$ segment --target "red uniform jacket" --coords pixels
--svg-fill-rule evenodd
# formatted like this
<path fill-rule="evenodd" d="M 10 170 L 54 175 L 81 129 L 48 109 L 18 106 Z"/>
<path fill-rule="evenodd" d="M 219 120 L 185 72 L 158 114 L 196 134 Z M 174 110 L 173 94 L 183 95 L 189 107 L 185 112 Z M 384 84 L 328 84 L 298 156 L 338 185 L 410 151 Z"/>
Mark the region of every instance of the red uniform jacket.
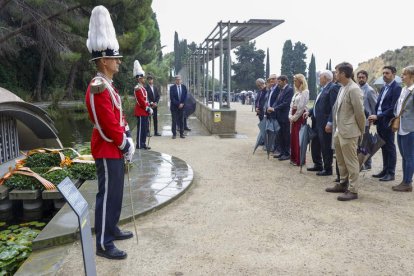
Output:
<path fill-rule="evenodd" d="M 86 90 L 85 100 L 90 119 L 94 125 L 91 141 L 91 150 L 93 158 L 122 158 L 123 154 L 119 148 L 119 146 L 123 146 L 126 142 L 125 131 L 125 126 L 127 126 L 124 115 L 120 119 L 122 107 L 120 111 L 121 103 L 121 99 L 117 90 L 113 87 L 115 92 L 114 101 L 109 93 L 111 93 L 105 85 L 101 86 L 102 92 L 91 93 L 91 82 Z M 91 97 L 93 97 L 94 107 L 95 113 L 100 127 L 104 135 L 113 142 L 109 142 L 104 139 L 97 128 L 91 104 Z"/>
<path fill-rule="evenodd" d="M 146 109 L 149 105 L 149 103 L 147 100 L 147 92 L 145 88 L 140 84 L 138 84 L 135 88 L 134 95 L 135 93 L 136 104 L 134 112 L 135 116 L 149 116 L 148 111 L 147 113 Z"/>

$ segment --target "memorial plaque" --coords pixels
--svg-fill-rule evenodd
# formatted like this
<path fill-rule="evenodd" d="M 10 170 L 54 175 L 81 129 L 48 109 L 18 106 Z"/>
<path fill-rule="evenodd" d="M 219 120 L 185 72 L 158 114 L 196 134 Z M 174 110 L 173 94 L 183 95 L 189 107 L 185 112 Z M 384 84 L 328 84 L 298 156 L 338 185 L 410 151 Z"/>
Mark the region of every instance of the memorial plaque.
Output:
<path fill-rule="evenodd" d="M 95 254 L 94 255 L 92 236 L 88 210 L 88 204 L 71 180 L 67 176 L 57 187 L 63 196 L 77 216 L 78 218 L 79 226 L 81 237 L 81 241 L 83 256 L 84 266 L 86 275 L 96 275 Z"/>

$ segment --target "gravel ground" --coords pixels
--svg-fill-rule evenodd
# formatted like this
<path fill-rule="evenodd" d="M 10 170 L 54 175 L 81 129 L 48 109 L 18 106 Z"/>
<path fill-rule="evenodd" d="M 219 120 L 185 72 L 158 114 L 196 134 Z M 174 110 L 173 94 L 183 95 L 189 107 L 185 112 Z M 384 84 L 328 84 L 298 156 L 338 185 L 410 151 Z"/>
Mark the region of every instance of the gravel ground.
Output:
<path fill-rule="evenodd" d="M 190 136 L 185 139 L 173 140 L 169 137 L 158 137 L 150 142 L 154 150 L 176 156 L 186 161 L 193 167 L 195 173 L 194 184 L 184 195 L 169 205 L 138 220 L 139 244 L 134 239 L 116 242 L 118 247 L 128 252 L 128 258 L 119 262 L 96 257 L 98 275 L 412 275 L 414 271 L 414 262 L 410 261 L 414 256 L 414 236 L 412 232 L 414 222 L 412 193 L 394 193 L 390 188 L 401 180 L 401 160 L 398 154 L 397 181 L 383 184 L 370 177 L 372 173 L 377 172 L 382 164 L 380 153 L 373 157 L 374 170 L 361 175 L 360 199 L 352 202 L 338 202 L 335 195 L 324 192 L 325 188 L 332 185 L 334 177 L 319 177 L 310 172 L 299 173 L 299 168 L 272 158 L 268 160 L 264 151 L 260 149 L 252 156 L 252 150 L 257 134 L 257 119 L 251 111 L 251 107 L 235 104 L 238 114 L 237 131 L 246 135 L 247 139 L 220 139 L 215 136 Z M 83 273 L 81 246 L 77 243 L 72 248 L 63 266 L 57 273 L 61 275 L 79 275 Z M 133 224 L 126 224 L 125 228 L 134 231 Z M 311 165 L 310 152 L 307 159 Z"/>

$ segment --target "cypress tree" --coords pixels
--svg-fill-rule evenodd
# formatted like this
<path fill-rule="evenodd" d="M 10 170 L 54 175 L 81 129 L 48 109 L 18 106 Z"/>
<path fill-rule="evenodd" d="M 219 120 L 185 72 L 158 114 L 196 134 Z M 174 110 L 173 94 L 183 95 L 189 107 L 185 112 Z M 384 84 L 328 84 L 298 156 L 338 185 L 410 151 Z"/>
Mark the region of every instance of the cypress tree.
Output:
<path fill-rule="evenodd" d="M 283 49 L 281 61 L 281 74 L 284 75 L 288 76 L 292 76 L 293 72 L 292 64 L 293 58 L 293 48 L 292 41 L 290 40 L 286 40 L 284 44 Z"/>
<path fill-rule="evenodd" d="M 308 82 L 309 96 L 311 100 L 315 100 L 317 95 L 316 90 L 317 92 L 316 81 L 316 64 L 314 55 L 312 53 L 311 60 L 309 65 L 308 74 Z"/>
<path fill-rule="evenodd" d="M 266 81 L 269 78 L 270 74 L 270 61 L 269 52 L 269 48 L 267 48 L 266 63 Z"/>
<path fill-rule="evenodd" d="M 175 74 L 179 74 L 178 73 L 180 69 L 180 62 L 181 58 L 180 53 L 180 44 L 178 34 L 179 33 L 175 32 L 174 37 L 174 64 Z"/>

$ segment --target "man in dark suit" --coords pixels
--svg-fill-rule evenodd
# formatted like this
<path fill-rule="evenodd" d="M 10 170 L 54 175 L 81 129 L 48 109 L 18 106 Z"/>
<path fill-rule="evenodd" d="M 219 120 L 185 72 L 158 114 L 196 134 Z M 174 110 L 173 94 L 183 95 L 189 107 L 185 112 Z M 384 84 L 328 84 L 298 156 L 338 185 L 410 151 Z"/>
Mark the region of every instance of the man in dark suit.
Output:
<path fill-rule="evenodd" d="M 288 79 L 286 75 L 282 75 L 278 77 L 278 84 L 280 91 L 277 96 L 273 109 L 276 114 L 276 118 L 280 126 L 279 134 L 280 148 L 280 154 L 278 158 L 279 161 L 288 160 L 290 159 L 290 128 L 289 115 L 290 105 L 293 95 L 293 89 L 288 83 Z"/>
<path fill-rule="evenodd" d="M 170 99 L 170 109 L 172 117 L 172 132 L 173 134 L 172 139 L 176 139 L 176 128 L 178 123 L 180 134 L 180 138 L 185 138 L 184 133 L 184 128 L 183 124 L 184 116 L 183 112 L 184 110 L 184 104 L 186 100 L 187 96 L 187 89 L 185 85 L 181 84 L 181 76 L 176 74 L 175 79 L 175 85 L 171 85 L 169 93 Z"/>
<path fill-rule="evenodd" d="M 395 135 L 389 126 L 389 122 L 394 116 L 394 107 L 401 93 L 402 88 L 395 80 L 396 68 L 392 66 L 383 66 L 383 76 L 384 84 L 377 99 L 377 103 L 375 109 L 375 114 L 369 116 L 367 119 L 377 125 L 377 131 L 379 135 L 386 143 L 382 146 L 383 168 L 380 173 L 372 175 L 373 177 L 377 178 L 381 181 L 391 181 L 395 179 L 396 158 Z"/>
<path fill-rule="evenodd" d="M 152 118 L 153 116 L 154 134 L 156 136 L 160 136 L 162 135 L 158 133 L 158 114 L 157 112 L 158 108 L 158 103 L 160 99 L 160 95 L 158 89 L 158 88 L 153 85 L 154 80 L 152 75 L 148 75 L 147 78 L 148 85 L 145 88 L 148 94 L 147 97 L 151 107 L 153 111 Z"/>
<path fill-rule="evenodd" d="M 332 145 L 332 131 L 328 132 L 326 131 L 326 127 L 330 128 L 332 124 L 332 108 L 336 100 L 340 86 L 332 82 L 333 78 L 332 72 L 328 70 L 320 72 L 320 84 L 321 90 L 317 96 L 313 107 L 309 111 L 304 113 L 305 120 L 309 115 L 312 120 L 312 128 L 317 135 L 314 138 L 311 143 L 311 148 L 312 158 L 314 166 L 306 170 L 310 171 L 317 171 L 316 175 L 323 176 L 332 175 L 333 152 Z"/>

